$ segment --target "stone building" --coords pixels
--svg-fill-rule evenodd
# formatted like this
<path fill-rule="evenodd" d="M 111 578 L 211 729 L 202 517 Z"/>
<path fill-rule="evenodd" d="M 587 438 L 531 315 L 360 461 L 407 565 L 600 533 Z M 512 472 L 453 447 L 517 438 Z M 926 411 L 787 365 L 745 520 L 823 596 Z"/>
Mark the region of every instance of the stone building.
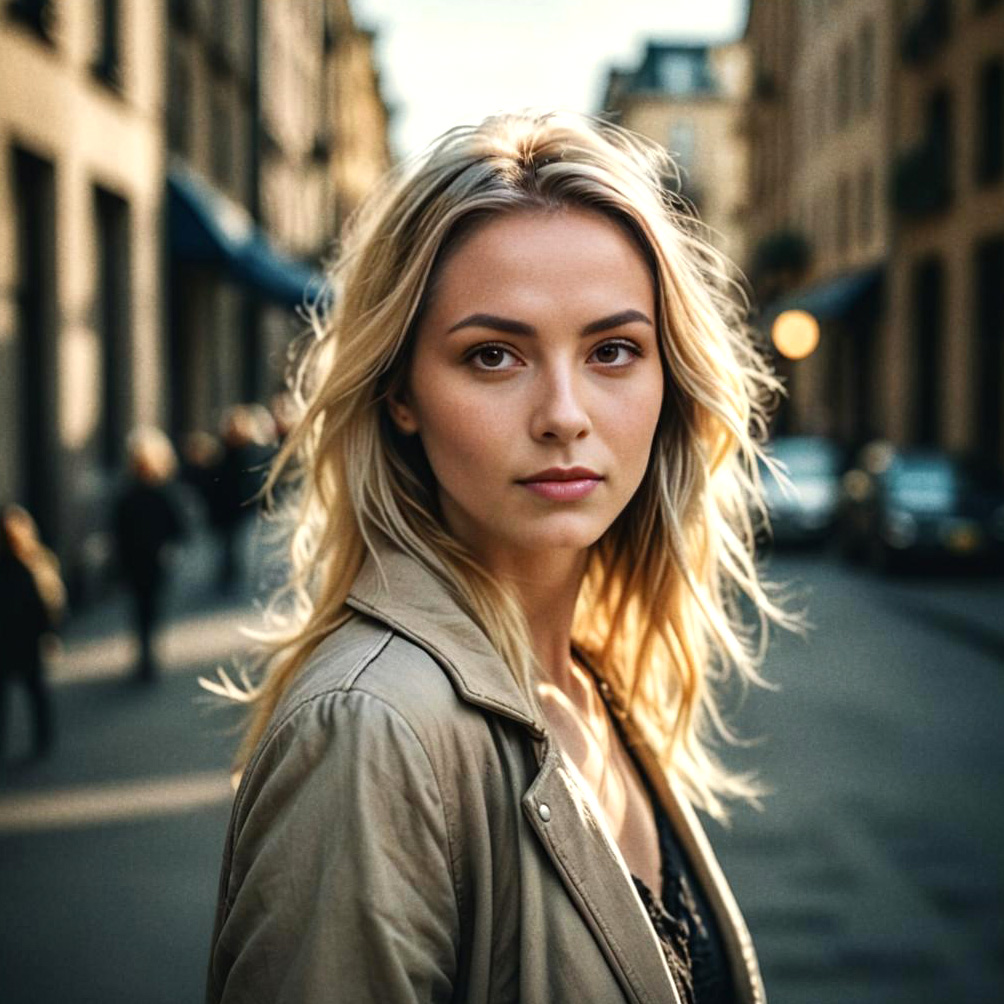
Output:
<path fill-rule="evenodd" d="M 122 459 L 124 436 L 134 423 L 159 423 L 164 415 L 161 261 L 160 246 L 165 138 L 161 113 L 164 101 L 163 23 L 160 3 L 18 1 L 0 6 L 0 428 L 0 501 L 21 501 L 36 515 L 44 535 L 66 558 L 71 542 L 87 547 L 87 529 L 94 524 Z"/>
<path fill-rule="evenodd" d="M 745 221 L 748 208 L 748 144 L 741 124 L 749 80 L 745 47 L 736 44 L 720 46 L 650 42 L 637 68 L 612 70 L 609 74 L 601 111 L 618 123 L 664 145 L 673 156 L 681 172 L 681 191 L 695 206 L 703 222 L 711 228 L 716 246 L 735 262 L 742 263 L 746 257 Z"/>
<path fill-rule="evenodd" d="M 877 347 L 881 338 L 884 272 L 891 236 L 887 196 L 890 156 L 891 78 L 895 40 L 891 0 L 812 0 L 792 6 L 779 0 L 752 0 L 746 34 L 753 61 L 754 86 L 749 109 L 752 203 L 750 269 L 767 326 L 783 308 L 801 307 L 814 315 L 822 328 L 819 346 L 809 357 L 793 362 L 778 360 L 790 392 L 781 428 L 832 435 L 851 444 L 873 436 L 881 426 Z"/>
<path fill-rule="evenodd" d="M 15 500 L 30 507 L 73 578 L 108 561 L 108 501 L 121 474 L 125 436 L 134 424 L 160 424 L 177 439 L 192 430 L 215 429 L 227 405 L 266 398 L 281 385 L 288 339 L 304 326 L 293 310 L 317 288 L 318 270 L 344 216 L 388 164 L 385 109 L 372 63 L 372 36 L 357 27 L 344 0 L 12 0 L 0 5 L 0 419 L 5 434 L 0 455 L 0 503 Z"/>
<path fill-rule="evenodd" d="M 891 198 L 896 227 L 888 286 L 888 322 L 883 357 L 886 432 L 895 441 L 938 446 L 970 454 L 1004 467 L 1004 4 L 998 0 L 973 0 L 953 3 L 927 0 L 901 4 L 896 29 L 898 58 L 894 84 L 894 161 Z"/>
<path fill-rule="evenodd" d="M 252 231 L 259 214 L 260 185 L 257 155 L 258 82 L 257 73 L 258 4 L 253 0 L 169 0 L 167 8 L 167 99 L 165 105 L 168 161 L 167 336 L 168 349 L 169 427 L 175 436 L 198 429 L 214 429 L 224 405 L 253 397 L 259 382 L 256 303 L 241 276 L 238 247 Z"/>
<path fill-rule="evenodd" d="M 334 216 L 336 231 L 340 229 L 391 164 L 392 157 L 388 139 L 391 113 L 382 95 L 379 68 L 374 52 L 375 34 L 355 22 L 347 0 L 328 0 L 330 57 L 328 63 L 328 93 L 331 97 L 331 133 L 330 188 L 334 196 Z"/>
<path fill-rule="evenodd" d="M 1004 125 L 1004 4 L 999 0 L 811 0 L 793 7 L 779 0 L 752 0 L 745 38 L 752 52 L 754 85 L 747 118 L 752 148 L 751 270 L 757 282 L 765 328 L 785 308 L 803 308 L 818 318 L 822 333 L 818 349 L 805 360 L 778 362 L 789 383 L 790 398 L 781 430 L 829 434 L 850 446 L 879 435 L 896 443 L 937 446 L 1004 464 Z"/>

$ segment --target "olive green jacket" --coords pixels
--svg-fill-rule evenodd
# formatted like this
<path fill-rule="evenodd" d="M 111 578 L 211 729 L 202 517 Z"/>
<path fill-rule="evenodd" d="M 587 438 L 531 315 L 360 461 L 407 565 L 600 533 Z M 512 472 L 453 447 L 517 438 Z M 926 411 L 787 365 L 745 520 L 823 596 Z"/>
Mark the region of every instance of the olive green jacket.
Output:
<path fill-rule="evenodd" d="M 242 777 L 226 838 L 207 992 L 208 1002 L 310 1004 L 317 1002 L 524 1002 L 538 1004 L 680 1001 L 665 960 L 620 852 L 542 722 L 489 642 L 433 575 L 412 559 L 381 544 L 378 563 L 368 557 L 348 600 L 356 615 L 319 645 L 281 702 Z M 671 820 L 716 913 L 742 1003 L 762 1002 L 765 997 L 748 931 L 693 811 L 671 786 L 625 715 L 620 724 Z"/>

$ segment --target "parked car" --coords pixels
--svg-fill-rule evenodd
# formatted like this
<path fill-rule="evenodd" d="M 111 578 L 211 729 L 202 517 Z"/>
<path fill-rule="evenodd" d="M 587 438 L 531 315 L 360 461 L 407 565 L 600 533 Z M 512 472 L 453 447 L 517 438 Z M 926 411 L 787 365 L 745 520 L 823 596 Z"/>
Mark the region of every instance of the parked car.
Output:
<path fill-rule="evenodd" d="M 911 559 L 958 564 L 999 563 L 1004 555 L 1004 491 L 999 476 L 964 459 L 936 450 L 897 450 L 886 443 L 872 443 L 863 450 L 856 465 L 843 476 L 841 496 L 841 542 L 848 557 L 863 557 L 878 570 L 889 570 Z"/>
<path fill-rule="evenodd" d="M 830 536 L 835 528 L 838 511 L 843 453 L 839 445 L 827 437 L 779 437 L 772 442 L 768 454 L 783 465 L 791 487 L 782 484 L 762 462 L 760 466 L 774 543 L 781 546 L 820 543 Z"/>

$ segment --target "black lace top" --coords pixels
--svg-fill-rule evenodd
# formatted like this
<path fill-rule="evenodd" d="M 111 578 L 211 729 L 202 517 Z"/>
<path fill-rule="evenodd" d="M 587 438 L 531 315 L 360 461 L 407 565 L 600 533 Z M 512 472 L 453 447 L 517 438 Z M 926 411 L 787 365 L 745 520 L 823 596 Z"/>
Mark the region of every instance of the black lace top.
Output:
<path fill-rule="evenodd" d="M 686 1004 L 732 1004 L 735 1000 L 735 990 L 720 933 L 710 906 L 674 834 L 671 823 L 656 798 L 652 799 L 658 831 L 663 874 L 663 886 L 660 899 L 637 875 L 632 877 L 667 958 L 667 963 Z"/>
<path fill-rule="evenodd" d="M 639 764 L 638 769 L 652 806 L 657 828 L 663 880 L 661 896 L 656 896 L 643 880 L 632 874 L 632 878 L 665 954 L 669 969 L 682 996 L 682 1004 L 735 1004 L 736 991 L 720 931 L 709 902 L 686 856 L 678 842 L 672 824 Z M 609 686 L 596 671 L 591 662 L 579 649 L 573 649 L 574 658 L 592 674 L 613 721 L 624 739 L 619 723 L 624 711 L 619 714 Z M 624 746 L 634 755 L 626 741 Z"/>

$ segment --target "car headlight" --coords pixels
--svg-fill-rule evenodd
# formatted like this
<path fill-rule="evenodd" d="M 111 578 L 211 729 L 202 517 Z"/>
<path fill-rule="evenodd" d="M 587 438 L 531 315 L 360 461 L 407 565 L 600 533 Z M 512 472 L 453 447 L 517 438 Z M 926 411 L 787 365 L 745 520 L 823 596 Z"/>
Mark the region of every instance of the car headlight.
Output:
<path fill-rule="evenodd" d="M 895 511 L 888 514 L 885 521 L 883 537 L 893 547 L 901 549 L 909 547 L 917 540 L 917 523 L 915 518 L 907 512 Z"/>

